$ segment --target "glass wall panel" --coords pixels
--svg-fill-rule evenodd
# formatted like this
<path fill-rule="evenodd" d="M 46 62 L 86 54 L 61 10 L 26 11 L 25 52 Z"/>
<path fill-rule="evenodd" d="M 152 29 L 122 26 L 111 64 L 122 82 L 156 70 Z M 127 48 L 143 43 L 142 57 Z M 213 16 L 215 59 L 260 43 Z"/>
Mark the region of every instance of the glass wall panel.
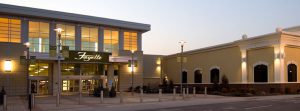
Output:
<path fill-rule="evenodd" d="M 61 37 L 61 42 L 62 46 L 69 46 L 69 50 L 75 50 L 75 26 L 71 25 L 61 24 L 57 24 L 56 28 L 57 27 L 58 28 L 62 28 L 63 32 L 62 30 Z M 57 42 L 58 44 L 58 41 Z"/>
<path fill-rule="evenodd" d="M 21 41 L 21 21 L 17 19 L 5 18 L 0 18 L 0 42 L 11 42 L 20 43 Z"/>
<path fill-rule="evenodd" d="M 74 64 L 65 63 L 61 64 L 61 71 L 62 75 L 75 75 L 75 64 Z"/>
<path fill-rule="evenodd" d="M 137 33 L 135 32 L 124 32 L 124 50 L 132 50 L 136 51 L 137 49 Z"/>
<path fill-rule="evenodd" d="M 111 54 L 114 55 L 112 56 L 117 55 L 119 48 L 119 41 L 118 39 L 119 35 L 118 31 L 114 30 L 105 29 L 104 32 L 104 51 L 107 52 L 113 53 Z"/>
<path fill-rule="evenodd" d="M 82 27 L 81 30 L 81 49 L 87 51 L 98 51 L 98 28 L 94 27 Z"/>
<path fill-rule="evenodd" d="M 49 52 L 49 23 L 40 22 L 36 22 L 30 21 L 29 24 L 29 34 L 30 50 L 32 52 Z"/>
<path fill-rule="evenodd" d="M 30 64 L 29 69 L 29 75 L 32 76 L 48 76 L 49 70 L 49 64 L 48 63 L 44 63 L 38 62 L 35 64 Z"/>
<path fill-rule="evenodd" d="M 100 66 L 96 64 L 82 64 L 81 63 L 80 68 L 82 75 L 98 75 L 101 73 L 98 71 L 102 69 L 99 68 Z"/>

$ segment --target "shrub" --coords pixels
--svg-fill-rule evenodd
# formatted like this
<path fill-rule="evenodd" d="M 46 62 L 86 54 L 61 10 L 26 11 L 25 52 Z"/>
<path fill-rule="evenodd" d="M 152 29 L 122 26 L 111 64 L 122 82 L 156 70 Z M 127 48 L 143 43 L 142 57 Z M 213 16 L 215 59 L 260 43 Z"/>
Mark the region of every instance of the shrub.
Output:
<path fill-rule="evenodd" d="M 115 88 L 113 85 L 109 93 L 109 97 L 116 97 L 116 93 Z"/>

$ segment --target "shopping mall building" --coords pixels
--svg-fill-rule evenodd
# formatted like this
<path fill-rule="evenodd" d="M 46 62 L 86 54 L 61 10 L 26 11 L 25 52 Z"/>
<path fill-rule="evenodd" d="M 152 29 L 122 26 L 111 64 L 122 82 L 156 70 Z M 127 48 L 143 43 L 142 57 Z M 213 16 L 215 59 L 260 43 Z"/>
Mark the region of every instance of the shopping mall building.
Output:
<path fill-rule="evenodd" d="M 293 92 L 300 91 L 300 76 L 298 72 L 300 63 L 300 26 L 283 29 L 277 28 L 275 32 L 253 37 L 248 37 L 243 35 L 242 39 L 228 43 L 184 52 L 183 55 L 183 67 L 181 73 L 180 60 L 180 53 L 170 55 L 163 57 L 163 74 L 170 80 L 179 85 L 181 81 L 185 87 L 187 83 L 190 86 L 208 86 L 213 84 L 214 82 L 221 83 L 221 79 L 223 75 L 226 75 L 229 80 L 230 87 L 239 89 L 243 88 L 260 90 L 268 92 L 270 91 L 279 92 L 289 89 Z"/>
<path fill-rule="evenodd" d="M 58 66 L 61 66 L 61 91 L 70 93 L 79 91 L 80 83 L 84 92 L 88 92 L 98 86 L 110 87 L 114 86 L 119 90 L 126 90 L 130 87 L 132 82 L 135 87 L 143 84 L 143 62 L 142 39 L 142 34 L 150 30 L 150 25 L 146 24 L 131 22 L 83 15 L 40 9 L 10 5 L 0 4 L 0 86 L 3 86 L 8 95 L 26 95 L 29 88 L 39 94 L 51 94 L 55 95 L 58 89 L 59 82 L 58 73 L 59 73 Z M 58 56 L 56 52 L 57 46 L 59 42 L 57 32 L 53 29 L 61 28 L 61 50 L 62 56 L 60 65 L 58 62 Z M 24 44 L 28 42 L 30 43 L 29 48 Z M 133 60 L 134 65 L 129 64 Z M 133 81 L 131 75 L 133 71 Z M 29 60 L 26 59 L 28 54 Z"/>

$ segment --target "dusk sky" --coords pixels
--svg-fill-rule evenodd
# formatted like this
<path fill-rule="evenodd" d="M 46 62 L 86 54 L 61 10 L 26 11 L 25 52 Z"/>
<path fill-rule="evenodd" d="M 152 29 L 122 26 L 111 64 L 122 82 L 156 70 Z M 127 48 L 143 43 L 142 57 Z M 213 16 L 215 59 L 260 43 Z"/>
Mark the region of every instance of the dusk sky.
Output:
<path fill-rule="evenodd" d="M 274 32 L 277 27 L 285 28 L 300 25 L 300 5 L 300 0 L 217 0 L 1 0 L 0 3 L 10 4 L 45 9 L 88 15 L 122 20 L 150 24 L 152 30 L 143 34 L 143 50 L 145 54 L 161 54 L 165 55 L 177 53 L 181 50 L 178 41 L 183 40 L 187 42 L 184 50 L 191 50 L 210 46 L 233 41 L 240 39 L 243 34 L 246 34 L 251 37 L 268 33 Z"/>

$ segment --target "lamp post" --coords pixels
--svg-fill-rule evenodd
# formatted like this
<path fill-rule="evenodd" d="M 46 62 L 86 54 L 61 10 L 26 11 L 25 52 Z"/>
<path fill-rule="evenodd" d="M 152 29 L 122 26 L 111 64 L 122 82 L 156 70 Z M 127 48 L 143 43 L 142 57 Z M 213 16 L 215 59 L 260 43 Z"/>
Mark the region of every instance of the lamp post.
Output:
<path fill-rule="evenodd" d="M 29 68 L 30 62 L 29 64 L 30 57 L 29 52 L 30 44 L 31 43 L 27 42 L 23 44 L 26 46 L 26 69 L 27 77 L 26 75 L 27 81 L 27 88 L 28 98 L 29 96 L 30 94 L 31 96 L 31 91 L 30 82 L 31 84 L 29 77 Z"/>
<path fill-rule="evenodd" d="M 58 107 L 60 103 L 60 94 L 61 90 L 60 92 L 61 88 L 61 68 L 60 64 L 61 66 L 60 61 L 61 56 L 60 54 L 61 40 L 61 32 L 64 31 L 60 28 L 55 28 L 57 29 L 53 29 L 57 32 L 58 36 L 58 41 L 59 41 L 56 50 L 57 48 L 56 52 L 57 54 L 58 68 L 58 84 L 57 82 L 58 87 L 56 88 L 58 88 L 57 92 L 56 105 Z"/>
<path fill-rule="evenodd" d="M 185 43 L 187 43 L 181 40 L 179 43 L 181 46 L 180 60 L 180 80 L 181 78 L 180 82 L 180 86 L 181 90 L 180 88 L 181 92 L 181 95 L 183 93 L 182 89 L 183 89 L 182 81 L 183 83 L 182 79 L 184 78 L 182 78 L 183 64 L 183 49 Z"/>
<path fill-rule="evenodd" d="M 133 79 L 134 75 L 134 62 L 133 61 L 134 57 L 133 59 L 134 51 L 135 50 L 131 50 L 131 94 L 133 97 L 134 93 L 133 94 L 134 89 L 133 85 L 134 79 L 133 81 L 134 77 Z"/>

